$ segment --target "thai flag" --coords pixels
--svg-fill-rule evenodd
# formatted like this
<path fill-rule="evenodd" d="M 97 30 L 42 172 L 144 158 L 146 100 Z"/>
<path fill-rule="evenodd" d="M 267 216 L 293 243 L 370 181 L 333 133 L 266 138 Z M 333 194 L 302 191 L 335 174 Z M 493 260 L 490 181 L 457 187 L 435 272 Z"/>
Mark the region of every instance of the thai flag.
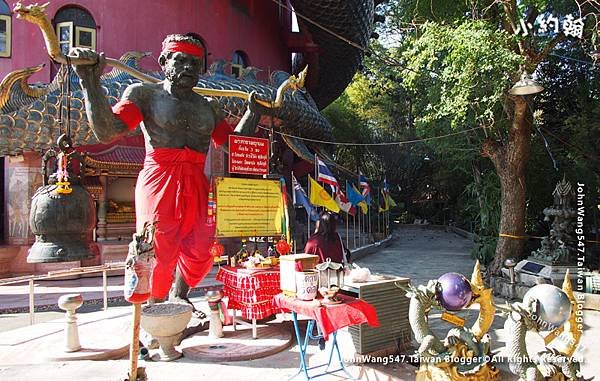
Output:
<path fill-rule="evenodd" d="M 336 190 L 340 188 L 338 182 L 332 173 L 328 168 L 324 162 L 316 156 L 317 164 L 317 180 L 326 184 L 330 185 L 333 189 L 334 194 L 338 192 Z"/>
<path fill-rule="evenodd" d="M 365 176 L 359 170 L 359 186 L 361 190 L 362 194 L 367 202 L 368 203 L 370 203 L 371 197 L 371 188 L 367 181 Z"/>

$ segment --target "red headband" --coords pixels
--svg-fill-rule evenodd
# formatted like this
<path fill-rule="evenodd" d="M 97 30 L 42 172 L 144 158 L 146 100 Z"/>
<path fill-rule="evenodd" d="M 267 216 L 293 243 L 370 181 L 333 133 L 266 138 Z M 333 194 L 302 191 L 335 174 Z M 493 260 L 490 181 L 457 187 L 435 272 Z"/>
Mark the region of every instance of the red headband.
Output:
<path fill-rule="evenodd" d="M 204 57 L 204 52 L 202 48 L 194 44 L 182 41 L 171 41 L 163 44 L 163 51 L 170 52 L 180 52 L 188 54 L 193 55 L 201 59 Z"/>

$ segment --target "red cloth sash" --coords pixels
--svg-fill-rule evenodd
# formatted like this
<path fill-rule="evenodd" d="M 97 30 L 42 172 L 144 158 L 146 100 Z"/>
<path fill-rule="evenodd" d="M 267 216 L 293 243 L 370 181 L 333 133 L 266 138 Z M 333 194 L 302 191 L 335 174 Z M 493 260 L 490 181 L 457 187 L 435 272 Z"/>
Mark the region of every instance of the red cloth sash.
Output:
<path fill-rule="evenodd" d="M 162 221 L 166 223 L 177 221 L 182 224 L 180 232 L 183 237 L 192 230 L 194 224 L 206 223 L 209 184 L 204 173 L 205 154 L 186 148 L 181 149 L 171 148 L 156 148 L 146 152 L 144 167 L 139 174 L 136 186 L 136 216 L 138 225 L 148 221 Z"/>
<path fill-rule="evenodd" d="M 144 118 L 142 113 L 138 107 L 132 102 L 128 100 L 124 99 L 121 100 L 112 107 L 112 112 L 121 120 L 125 123 L 129 130 L 133 130 L 142 122 Z"/>
<path fill-rule="evenodd" d="M 221 120 L 215 127 L 212 133 L 211 137 L 214 144 L 219 147 L 226 143 L 229 136 L 233 131 L 231 127 L 225 120 Z"/>

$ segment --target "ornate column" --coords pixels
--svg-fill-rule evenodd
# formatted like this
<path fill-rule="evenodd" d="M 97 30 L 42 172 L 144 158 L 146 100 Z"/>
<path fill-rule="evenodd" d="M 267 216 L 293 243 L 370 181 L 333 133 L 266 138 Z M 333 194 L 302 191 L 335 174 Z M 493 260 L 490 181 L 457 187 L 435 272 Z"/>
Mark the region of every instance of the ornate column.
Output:
<path fill-rule="evenodd" d="M 99 177 L 100 184 L 102 189 L 100 194 L 98 198 L 98 208 L 97 239 L 98 241 L 102 241 L 106 240 L 107 230 L 106 232 L 107 221 L 106 223 L 107 208 L 108 206 L 106 197 L 107 193 L 107 189 L 108 183 L 107 174 L 103 172 Z"/>

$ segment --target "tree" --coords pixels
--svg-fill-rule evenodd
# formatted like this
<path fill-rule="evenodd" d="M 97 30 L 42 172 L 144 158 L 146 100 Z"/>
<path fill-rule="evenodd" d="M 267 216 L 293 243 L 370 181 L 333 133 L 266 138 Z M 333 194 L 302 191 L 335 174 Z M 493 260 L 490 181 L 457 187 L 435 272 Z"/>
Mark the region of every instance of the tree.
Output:
<path fill-rule="evenodd" d="M 479 146 L 481 155 L 491 161 L 500 183 L 500 212 L 499 233 L 495 254 L 488 273 L 498 273 L 506 257 L 519 257 L 523 254 L 526 219 L 526 171 L 531 148 L 535 102 L 532 96 L 512 96 L 507 92 L 524 70 L 533 74 L 556 47 L 593 42 L 598 29 L 594 22 L 598 4 L 588 1 L 581 7 L 574 1 L 549 1 L 535 0 L 518 2 L 514 0 L 466 2 L 395 0 L 384 4 L 382 10 L 388 14 L 388 20 L 382 31 L 384 44 L 375 47 L 370 62 L 372 75 L 393 73 L 407 91 L 415 95 L 415 121 L 417 129 L 428 133 L 454 130 L 481 129 L 468 135 L 469 146 Z M 588 14 L 585 32 L 580 39 L 567 37 L 564 33 L 537 35 L 530 29 L 526 35 L 519 30 L 521 24 L 533 23 L 540 14 L 545 15 L 575 15 L 575 19 Z"/>

